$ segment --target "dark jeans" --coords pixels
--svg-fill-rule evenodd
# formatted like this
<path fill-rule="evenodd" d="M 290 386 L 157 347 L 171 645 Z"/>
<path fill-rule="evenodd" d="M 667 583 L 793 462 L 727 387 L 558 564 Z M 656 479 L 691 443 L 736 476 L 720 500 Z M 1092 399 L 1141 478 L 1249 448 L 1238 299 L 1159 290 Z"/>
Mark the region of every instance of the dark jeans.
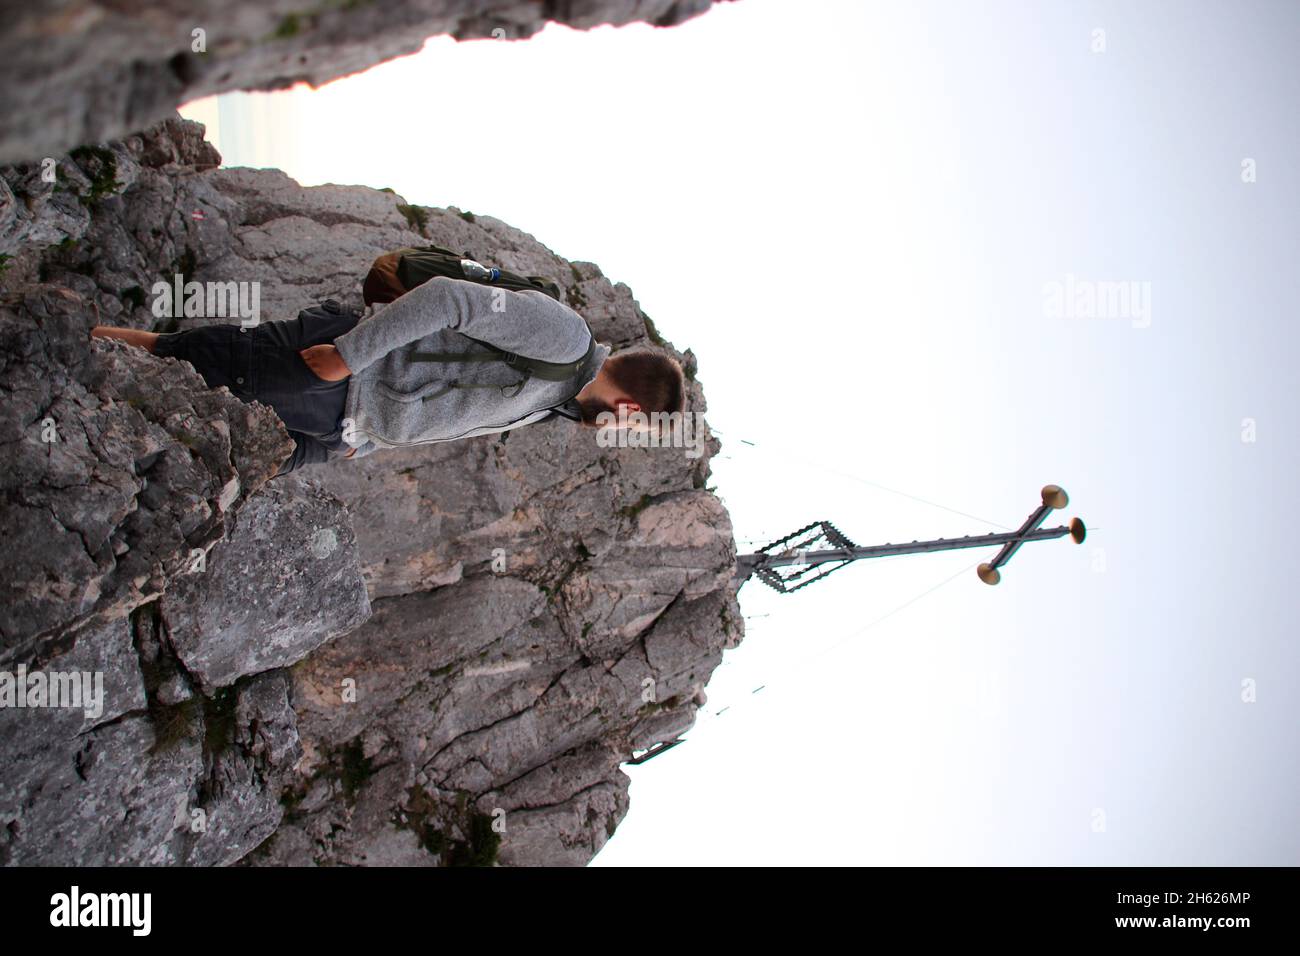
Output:
<path fill-rule="evenodd" d="M 265 322 L 247 329 L 238 325 L 209 325 L 175 333 L 159 334 L 154 354 L 188 360 L 211 388 L 225 386 L 240 400 L 260 402 L 273 408 L 295 441 L 293 456 L 279 469 L 282 475 L 306 464 L 323 463 L 344 447 L 341 423 L 349 381 L 327 382 L 315 375 L 298 352 L 313 345 L 329 343 L 355 326 L 359 315 L 321 307 L 301 313 L 296 319 Z"/>

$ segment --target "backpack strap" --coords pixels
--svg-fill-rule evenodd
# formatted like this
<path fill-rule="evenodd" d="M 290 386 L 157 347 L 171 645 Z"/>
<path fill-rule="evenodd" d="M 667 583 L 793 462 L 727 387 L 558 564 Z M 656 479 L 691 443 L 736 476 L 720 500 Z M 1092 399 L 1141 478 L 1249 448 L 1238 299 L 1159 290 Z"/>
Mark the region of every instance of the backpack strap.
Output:
<path fill-rule="evenodd" d="M 500 362 L 520 373 L 523 377 L 512 385 L 451 383 L 449 388 L 464 389 L 515 389 L 507 394 L 510 398 L 518 393 L 531 378 L 554 382 L 568 382 L 579 378 L 589 366 L 596 352 L 596 339 L 589 332 L 589 344 L 582 358 L 572 362 L 558 363 L 524 357 L 476 339 L 471 340 L 489 351 L 470 353 L 443 353 L 413 352 L 410 356 L 410 361 L 443 362 Z"/>
<path fill-rule="evenodd" d="M 564 402 L 552 408 L 548 417 L 562 417 L 579 423 L 583 421 L 582 407 L 577 402 L 576 397 L 572 397 Z"/>
<path fill-rule="evenodd" d="M 477 339 L 471 340 L 489 350 L 485 352 L 469 353 L 441 353 L 415 352 L 410 355 L 411 361 L 436 362 L 500 362 L 530 378 L 554 382 L 565 382 L 575 377 L 590 360 L 596 348 L 595 336 L 590 336 L 587 350 L 581 358 L 572 362 L 559 363 L 529 358 L 497 347 Z"/>

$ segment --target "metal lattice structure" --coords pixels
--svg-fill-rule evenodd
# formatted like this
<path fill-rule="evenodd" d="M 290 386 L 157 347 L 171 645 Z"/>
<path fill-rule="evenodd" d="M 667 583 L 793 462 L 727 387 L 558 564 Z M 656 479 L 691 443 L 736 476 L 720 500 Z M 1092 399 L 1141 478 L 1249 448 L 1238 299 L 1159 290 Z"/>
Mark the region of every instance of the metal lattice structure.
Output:
<path fill-rule="evenodd" d="M 835 549 L 842 550 L 854 548 L 855 544 L 828 521 L 818 521 L 760 548 L 758 554 L 801 556 L 814 551 Z M 790 593 L 817 581 L 851 562 L 852 558 L 847 557 L 837 561 L 831 560 L 815 564 L 797 563 L 781 568 L 764 563 L 756 564 L 753 571 L 762 581 L 782 593 Z"/>

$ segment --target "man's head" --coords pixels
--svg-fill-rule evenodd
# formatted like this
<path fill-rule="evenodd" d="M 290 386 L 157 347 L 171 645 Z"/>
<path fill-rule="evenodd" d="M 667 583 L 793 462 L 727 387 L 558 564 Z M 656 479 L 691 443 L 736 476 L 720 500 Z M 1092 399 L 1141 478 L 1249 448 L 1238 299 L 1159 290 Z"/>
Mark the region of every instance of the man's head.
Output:
<path fill-rule="evenodd" d="M 578 393 L 576 399 L 582 409 L 584 425 L 598 425 L 598 415 L 604 412 L 618 412 L 670 413 L 684 411 L 685 385 L 683 373 L 679 363 L 665 353 L 648 349 L 634 349 L 611 356 L 602 365 L 594 379 Z"/>

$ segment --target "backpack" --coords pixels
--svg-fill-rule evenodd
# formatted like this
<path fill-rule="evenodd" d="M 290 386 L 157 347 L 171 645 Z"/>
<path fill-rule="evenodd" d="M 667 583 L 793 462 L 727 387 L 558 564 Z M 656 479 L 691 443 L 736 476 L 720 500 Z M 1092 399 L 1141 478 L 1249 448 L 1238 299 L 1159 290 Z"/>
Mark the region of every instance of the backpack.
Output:
<path fill-rule="evenodd" d="M 417 248 L 413 247 L 396 250 L 395 276 L 407 292 L 435 276 L 463 279 L 501 287 L 514 291 L 537 290 L 561 302 L 561 288 L 552 280 L 539 276 L 526 276 L 480 264 L 467 252 L 462 256 L 442 247 L 431 245 Z"/>

